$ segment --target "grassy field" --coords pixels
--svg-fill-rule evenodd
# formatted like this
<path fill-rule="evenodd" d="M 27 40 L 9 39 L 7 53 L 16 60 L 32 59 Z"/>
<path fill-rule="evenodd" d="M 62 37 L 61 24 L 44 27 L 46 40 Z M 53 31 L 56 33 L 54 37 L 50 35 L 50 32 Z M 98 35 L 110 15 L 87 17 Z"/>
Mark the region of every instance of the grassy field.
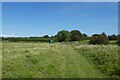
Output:
<path fill-rule="evenodd" d="M 120 71 L 119 73 L 120 69 L 120 65 L 118 65 L 119 61 L 118 52 L 118 46 L 116 45 L 75 45 L 73 44 L 75 50 L 77 50 L 79 54 L 84 56 L 89 62 L 93 64 L 104 73 L 105 73 L 111 76 L 112 77 L 117 77 L 119 76 L 120 78 Z"/>
<path fill-rule="evenodd" d="M 94 59 L 89 56 L 92 55 L 97 54 L 97 56 L 105 56 L 101 54 L 107 53 L 111 57 L 112 57 L 116 60 L 118 60 L 117 52 L 118 50 L 117 45 L 112 46 L 110 45 L 102 46 L 89 45 L 67 44 L 56 43 L 52 44 L 46 43 L 35 43 L 15 42 L 17 43 L 11 42 L 3 42 L 2 50 L 3 52 L 2 56 L 3 58 L 3 64 L 2 68 L 3 78 L 62 78 L 78 78 L 76 77 L 83 78 L 103 78 L 110 77 L 110 75 L 104 72 L 104 69 L 106 69 L 104 64 L 102 64 L 99 68 L 95 61 L 98 61 L 96 60 L 92 60 Z M 109 66 L 110 66 L 111 62 L 110 65 L 108 62 Z M 110 67 L 113 68 L 115 67 Z M 114 66 L 116 66 L 115 64 Z"/>

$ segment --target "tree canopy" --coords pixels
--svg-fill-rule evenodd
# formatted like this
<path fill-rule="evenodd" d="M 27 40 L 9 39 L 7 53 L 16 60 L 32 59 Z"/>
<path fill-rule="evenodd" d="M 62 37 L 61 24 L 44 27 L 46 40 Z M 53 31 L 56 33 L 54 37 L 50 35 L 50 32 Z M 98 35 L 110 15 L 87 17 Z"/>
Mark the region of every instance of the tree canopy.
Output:
<path fill-rule="evenodd" d="M 42 36 L 45 38 L 49 38 L 49 36 L 47 35 Z"/>
<path fill-rule="evenodd" d="M 78 30 L 72 30 L 71 33 L 71 41 L 79 41 L 82 36 L 81 32 Z"/>
<path fill-rule="evenodd" d="M 57 38 L 58 42 L 65 42 L 63 41 L 67 42 L 65 41 L 70 41 L 70 32 L 65 30 L 61 30 L 63 31 L 59 31 L 57 34 Z"/>

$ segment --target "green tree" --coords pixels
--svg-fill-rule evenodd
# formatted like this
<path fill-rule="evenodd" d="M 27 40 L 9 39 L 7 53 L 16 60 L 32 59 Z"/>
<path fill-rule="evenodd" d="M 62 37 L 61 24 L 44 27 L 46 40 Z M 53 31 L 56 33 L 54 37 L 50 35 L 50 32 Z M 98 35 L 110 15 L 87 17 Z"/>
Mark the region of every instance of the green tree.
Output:
<path fill-rule="evenodd" d="M 88 35 L 83 33 L 82 36 L 84 37 L 88 37 L 86 36 Z"/>
<path fill-rule="evenodd" d="M 58 32 L 56 38 L 57 36 L 57 41 L 59 42 L 63 42 L 70 41 L 70 32 L 65 30 L 60 31 Z"/>
<path fill-rule="evenodd" d="M 42 36 L 45 38 L 49 38 L 49 36 L 47 35 Z"/>
<path fill-rule="evenodd" d="M 102 33 L 103 36 L 107 37 L 107 34 L 106 36 L 105 32 Z"/>
<path fill-rule="evenodd" d="M 71 41 L 79 41 L 82 36 L 81 32 L 77 30 L 72 30 L 71 33 Z"/>

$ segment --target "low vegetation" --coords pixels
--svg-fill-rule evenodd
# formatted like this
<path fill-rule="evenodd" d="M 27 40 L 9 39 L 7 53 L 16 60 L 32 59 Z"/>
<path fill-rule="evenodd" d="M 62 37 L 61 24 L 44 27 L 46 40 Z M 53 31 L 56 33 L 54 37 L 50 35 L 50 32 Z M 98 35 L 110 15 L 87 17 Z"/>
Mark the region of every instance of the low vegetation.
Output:
<path fill-rule="evenodd" d="M 49 40 L 54 40 L 55 42 L 55 38 L 50 38 L 38 37 L 15 37 L 17 38 L 13 37 L 8 37 L 10 38 L 2 38 L 3 41 L 10 42 L 49 42 Z"/>
<path fill-rule="evenodd" d="M 66 78 L 72 78 L 76 77 L 83 78 L 98 78 L 119 77 L 119 68 L 117 62 L 118 64 L 118 46 L 116 45 L 95 45 L 81 44 L 77 42 L 68 43 L 70 42 L 62 43 L 55 43 L 51 44 L 47 43 L 36 43 L 16 42 L 3 42 L 3 68 L 2 75 L 3 73 L 3 78 L 52 78 L 57 78 L 61 77 Z M 85 41 L 84 43 L 88 42 L 89 41 Z"/>
<path fill-rule="evenodd" d="M 85 56 L 88 60 L 89 61 L 92 63 L 99 69 L 104 73 L 105 73 L 113 77 L 120 77 L 120 65 L 118 64 L 119 62 L 118 47 L 117 45 L 74 45 L 73 43 L 73 45 L 75 49 L 76 50 L 80 53 L 78 54 Z"/>
<path fill-rule="evenodd" d="M 92 35 L 92 36 L 89 42 L 91 44 L 108 44 L 108 38 L 105 33 L 101 33 L 103 34 L 96 34 Z"/>
<path fill-rule="evenodd" d="M 52 44 L 46 43 L 34 43 L 16 42 L 18 43 L 12 42 L 3 42 L 3 68 L 2 75 L 3 73 L 3 78 L 52 78 L 57 78 L 61 77 L 66 78 L 103 78 L 110 77 L 110 76 L 104 73 L 103 73 L 98 69 L 91 63 L 81 54 L 76 51 L 71 45 L 67 44 L 56 43 Z M 89 48 L 88 50 L 82 51 L 87 53 L 89 52 Z M 85 48 L 84 46 L 81 47 Z"/>

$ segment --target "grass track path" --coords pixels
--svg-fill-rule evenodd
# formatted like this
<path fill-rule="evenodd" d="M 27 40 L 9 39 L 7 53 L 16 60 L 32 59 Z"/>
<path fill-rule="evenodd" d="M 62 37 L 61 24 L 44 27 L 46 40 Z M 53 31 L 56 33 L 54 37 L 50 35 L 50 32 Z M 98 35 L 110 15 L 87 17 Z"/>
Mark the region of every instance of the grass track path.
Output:
<path fill-rule="evenodd" d="M 69 77 L 70 77 L 71 74 L 71 77 L 75 76 L 73 77 L 87 78 L 100 78 L 107 77 L 105 75 L 95 68 L 95 66 L 94 66 L 87 61 L 86 58 L 81 55 L 75 50 L 74 49 L 72 46 L 68 45 L 65 45 L 67 46 L 61 49 L 63 50 L 61 51 L 66 52 L 65 59 L 66 57 L 65 63 L 66 61 L 65 65 L 66 63 L 65 68 L 66 66 L 66 75 L 64 76 Z"/>

